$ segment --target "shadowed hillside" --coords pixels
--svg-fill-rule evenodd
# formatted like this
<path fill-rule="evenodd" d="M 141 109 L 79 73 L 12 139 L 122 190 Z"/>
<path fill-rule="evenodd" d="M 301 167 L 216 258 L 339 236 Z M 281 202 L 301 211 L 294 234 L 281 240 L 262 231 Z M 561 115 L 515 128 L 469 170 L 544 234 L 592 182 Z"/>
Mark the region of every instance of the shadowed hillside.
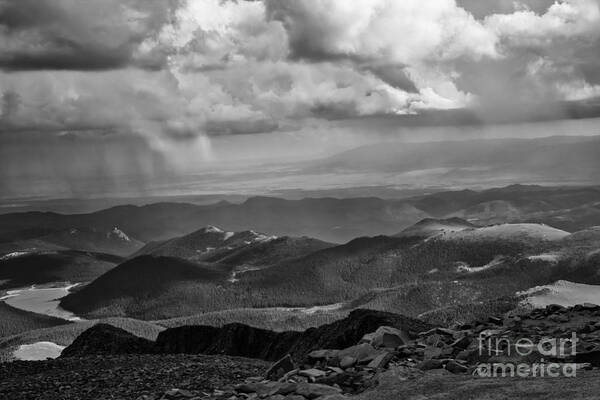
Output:
<path fill-rule="evenodd" d="M 151 242 L 137 252 L 134 256 L 144 255 L 163 256 L 182 258 L 192 261 L 199 261 L 218 262 L 233 265 L 250 265 L 257 266 L 270 265 L 288 258 L 299 257 L 334 245 L 332 244 L 306 237 L 297 238 L 284 236 L 284 237 L 271 236 L 253 231 L 228 232 L 213 226 L 209 226 L 187 235 L 160 242 Z"/>
<path fill-rule="evenodd" d="M 199 297 L 208 303 L 219 302 L 218 297 L 213 297 L 215 290 L 224 283 L 229 274 L 210 265 L 201 265 L 177 258 L 165 257 L 141 256 L 123 263 L 94 281 L 62 299 L 61 306 L 79 313 L 85 313 L 91 311 L 90 306 L 103 308 L 107 306 L 108 316 L 137 316 L 140 310 L 155 310 L 154 319 L 165 318 L 171 315 L 184 315 L 180 309 L 185 310 L 188 306 L 188 298 L 195 300 Z M 204 287 L 214 289 L 206 292 Z"/>
<path fill-rule="evenodd" d="M 18 287 L 55 282 L 85 282 L 93 280 L 113 268 L 122 258 L 112 255 L 66 250 L 56 252 L 24 254 L 0 259 L 0 282 L 0 288 Z"/>
<path fill-rule="evenodd" d="M 0 301 L 0 338 L 18 334 L 37 329 L 47 328 L 62 325 L 71 324 L 68 321 L 61 319 L 38 314 L 25 311 L 14 308 Z"/>

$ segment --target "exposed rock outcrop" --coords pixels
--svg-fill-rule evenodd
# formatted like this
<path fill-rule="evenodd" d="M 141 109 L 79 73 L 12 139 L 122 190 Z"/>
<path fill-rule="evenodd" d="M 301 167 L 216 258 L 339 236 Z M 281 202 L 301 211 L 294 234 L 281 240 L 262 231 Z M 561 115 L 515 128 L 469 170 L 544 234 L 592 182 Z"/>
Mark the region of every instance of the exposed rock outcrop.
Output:
<path fill-rule="evenodd" d="M 252 327 L 243 324 L 233 323 L 222 327 L 200 326 L 185 326 L 169 329 L 160 333 L 156 342 L 156 351 L 161 353 L 212 354 L 223 354 L 233 356 L 240 356 L 274 361 L 288 353 L 302 335 L 300 332 L 276 332 Z"/>
<path fill-rule="evenodd" d="M 415 336 L 419 332 L 433 327 L 422 321 L 390 313 L 368 310 L 354 310 L 347 318 L 316 328 L 312 328 L 302 332 L 276 332 L 259 329 L 240 324 L 229 324 L 219 328 L 203 326 L 187 326 L 165 330 L 159 334 L 156 344 L 156 351 L 163 353 L 217 354 L 248 357 L 274 361 L 290 354 L 295 361 L 303 361 L 311 351 L 318 349 L 343 349 L 356 344 L 367 334 L 372 333 L 382 326 L 386 326 L 396 329 L 406 337 Z"/>
<path fill-rule="evenodd" d="M 85 331 L 75 339 L 73 343 L 62 351 L 61 357 L 81 357 L 93 355 L 141 354 L 149 354 L 154 352 L 154 342 L 134 335 L 122 329 L 106 324 L 98 324 Z"/>
<path fill-rule="evenodd" d="M 414 339 L 403 338 L 402 332 L 385 326 L 365 335 L 359 343 L 341 350 L 329 349 L 316 350 L 310 353 L 305 363 L 275 380 L 251 381 L 238 386 L 228 399 L 240 400 L 253 397 L 282 398 L 286 394 L 297 400 L 311 399 L 319 395 L 335 396 L 330 399 L 344 399 L 377 386 L 382 376 L 391 374 L 395 379 L 406 380 L 429 374 L 482 375 L 481 367 L 491 363 L 489 368 L 496 368 L 493 363 L 531 365 L 540 361 L 540 355 L 534 347 L 529 355 L 516 352 L 512 345 L 521 338 L 529 338 L 534 344 L 552 336 L 561 341 L 577 335 L 576 351 L 567 346 L 564 354 L 545 355 L 546 359 L 556 365 L 559 371 L 564 367 L 578 370 L 589 369 L 599 366 L 600 323 L 595 321 L 600 314 L 600 306 L 583 304 L 569 309 L 558 306 L 550 306 L 544 309 L 498 317 L 493 316 L 484 321 L 475 321 L 471 324 L 446 328 L 435 328 L 420 332 Z"/>

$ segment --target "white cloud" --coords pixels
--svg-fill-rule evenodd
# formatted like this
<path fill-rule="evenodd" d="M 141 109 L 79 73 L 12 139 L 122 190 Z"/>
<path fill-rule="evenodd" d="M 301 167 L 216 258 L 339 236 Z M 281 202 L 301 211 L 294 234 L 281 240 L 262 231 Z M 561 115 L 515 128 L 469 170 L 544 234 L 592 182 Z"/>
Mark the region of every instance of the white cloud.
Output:
<path fill-rule="evenodd" d="M 314 57 L 326 55 L 355 56 L 362 59 L 385 59 L 397 63 L 410 65 L 428 60 L 439 60 L 455 58 L 465 55 L 475 57 L 495 55 L 495 37 L 468 13 L 463 9 L 457 6 L 454 0 L 430 0 L 425 2 L 418 0 L 359 0 L 353 1 L 309 0 L 305 1 L 283 0 L 267 0 L 270 18 L 282 21 L 289 33 L 292 46 L 299 56 Z"/>
<path fill-rule="evenodd" d="M 510 48 L 516 46 L 538 46 L 542 48 L 551 47 L 557 40 L 576 40 L 580 41 L 597 40 L 600 36 L 600 8 L 597 0 L 572 0 L 565 2 L 556 2 L 543 14 L 537 14 L 529 10 L 520 11 L 510 14 L 497 14 L 486 17 L 484 23 L 487 29 L 497 35 L 503 42 L 504 46 Z"/>
<path fill-rule="evenodd" d="M 518 107 L 522 103 L 580 100 L 598 95 L 598 82 L 588 81 L 600 57 L 587 49 L 600 50 L 600 10 L 597 0 L 573 0 L 557 2 L 549 7 L 503 6 L 505 13 L 476 18 L 453 0 L 278 0 L 252 1 L 192 0 L 177 2 L 179 7 L 171 12 L 156 2 L 128 0 L 117 15 L 110 15 L 109 0 L 88 13 L 79 6 L 67 12 L 67 0 L 61 0 L 60 19 L 73 22 L 60 30 L 52 22 L 52 12 L 23 22 L 13 15 L 11 23 L 0 20 L 10 47 L 18 37 L 6 32 L 16 25 L 22 34 L 18 38 L 24 49 L 38 46 L 40 33 L 78 37 L 80 48 L 87 42 L 100 51 L 124 46 L 128 51 L 112 64 L 84 65 L 82 70 L 49 71 L 47 64 L 42 71 L 2 73 L 0 91 L 5 98 L 0 128 L 62 130 L 106 127 L 139 132 L 152 137 L 189 138 L 218 133 L 248 133 L 294 128 L 304 119 L 387 114 L 415 114 L 423 110 L 472 107 L 484 105 Z M 103 33 L 97 37 L 72 15 L 81 15 L 80 21 L 87 21 L 95 12 L 106 16 L 95 23 Z M 84 60 L 76 57 L 59 69 L 76 69 Z M 110 70 L 86 71 L 97 65 Z"/>

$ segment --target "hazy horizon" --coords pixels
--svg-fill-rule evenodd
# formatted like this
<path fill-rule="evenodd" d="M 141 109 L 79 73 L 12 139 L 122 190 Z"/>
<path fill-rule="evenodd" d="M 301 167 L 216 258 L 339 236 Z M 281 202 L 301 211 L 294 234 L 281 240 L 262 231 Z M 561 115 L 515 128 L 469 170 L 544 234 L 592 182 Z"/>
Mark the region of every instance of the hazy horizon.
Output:
<path fill-rule="evenodd" d="M 444 164 L 395 170 L 375 171 L 353 166 L 352 171 L 319 167 L 327 158 L 367 145 L 462 140 L 467 151 L 475 139 L 600 135 L 600 55 L 600 6 L 597 0 L 542 0 L 506 1 L 436 0 L 425 5 L 418 1 L 365 0 L 361 1 L 217 1 L 105 0 L 89 5 L 68 0 L 4 2 L 0 0 L 0 201 L 5 204 L 19 200 L 118 198 L 202 195 L 237 196 L 384 187 L 396 190 L 489 186 L 516 183 L 578 184 L 591 182 L 592 162 L 556 176 L 523 176 L 505 171 L 497 176 L 474 176 L 466 160 L 454 171 Z M 496 168 L 479 161 L 471 169 Z"/>

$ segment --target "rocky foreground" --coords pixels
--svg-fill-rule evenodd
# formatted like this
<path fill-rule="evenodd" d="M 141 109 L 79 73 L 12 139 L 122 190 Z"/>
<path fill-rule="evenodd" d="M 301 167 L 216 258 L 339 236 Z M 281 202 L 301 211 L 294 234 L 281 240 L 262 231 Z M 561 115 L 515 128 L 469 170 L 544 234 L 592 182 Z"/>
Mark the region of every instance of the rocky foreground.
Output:
<path fill-rule="evenodd" d="M 229 385 L 243 382 L 248 378 L 263 375 L 268 365 L 264 361 L 230 357 L 191 355 L 108 355 L 104 356 L 75 357 L 36 362 L 18 361 L 0 364 L 0 399 L 13 400 L 102 400 L 115 399 L 160 398 L 166 393 L 193 393 L 194 397 L 206 397 L 217 389 Z"/>
<path fill-rule="evenodd" d="M 274 363 L 223 356 L 176 355 L 113 355 L 117 352 L 164 351 L 165 337 L 157 343 L 141 341 L 122 332 L 116 332 L 100 327 L 90 329 L 65 350 L 65 358 L 38 363 L 18 362 L 0 365 L 0 398 L 15 399 L 197 399 L 339 400 L 346 399 L 460 399 L 547 398 L 594 399 L 600 388 L 600 306 L 586 304 L 569 308 L 553 305 L 544 309 L 505 315 L 454 327 L 431 327 L 419 332 L 409 329 L 417 326 L 413 320 L 390 317 L 389 313 L 354 312 L 348 319 L 313 330 L 278 342 L 279 335 L 243 329 L 245 336 L 236 336 L 232 326 L 216 333 L 230 336 L 209 338 L 196 338 L 190 329 L 177 331 L 169 335 L 178 344 L 173 348 L 193 350 L 206 349 L 208 340 L 210 351 L 228 353 L 241 351 L 234 338 L 258 347 L 251 350 L 269 357 L 287 350 L 287 354 Z M 322 335 L 309 352 L 306 338 L 314 338 L 315 331 Z M 520 375 L 504 368 L 521 366 Z M 274 341 L 260 344 L 261 334 Z M 107 355 L 80 357 L 85 352 Z M 324 348 L 315 345 L 324 343 L 332 345 Z M 546 346 L 538 347 L 545 340 Z"/>
<path fill-rule="evenodd" d="M 358 395 L 363 399 L 411 398 L 415 393 L 405 389 L 412 386 L 419 396 L 414 398 L 451 398 L 458 387 L 451 381 L 463 382 L 462 392 L 455 394 L 457 398 L 503 398 L 507 395 L 535 398 L 534 394 L 568 391 L 570 398 L 588 398 L 600 384 L 587 379 L 597 379 L 600 366 L 600 306 L 586 304 L 568 308 L 556 305 L 522 314 L 512 314 L 450 328 L 437 327 L 417 334 L 415 339 L 396 327 L 384 326 L 364 336 L 356 345 L 343 349 L 322 349 L 311 352 L 301 365 L 296 365 L 291 357 L 284 358 L 270 367 L 261 383 L 250 380 L 222 396 L 210 397 L 232 399 L 265 398 L 273 400 L 301 400 L 306 399 L 339 400 Z M 505 389 L 493 391 L 488 390 L 498 386 Z"/>

